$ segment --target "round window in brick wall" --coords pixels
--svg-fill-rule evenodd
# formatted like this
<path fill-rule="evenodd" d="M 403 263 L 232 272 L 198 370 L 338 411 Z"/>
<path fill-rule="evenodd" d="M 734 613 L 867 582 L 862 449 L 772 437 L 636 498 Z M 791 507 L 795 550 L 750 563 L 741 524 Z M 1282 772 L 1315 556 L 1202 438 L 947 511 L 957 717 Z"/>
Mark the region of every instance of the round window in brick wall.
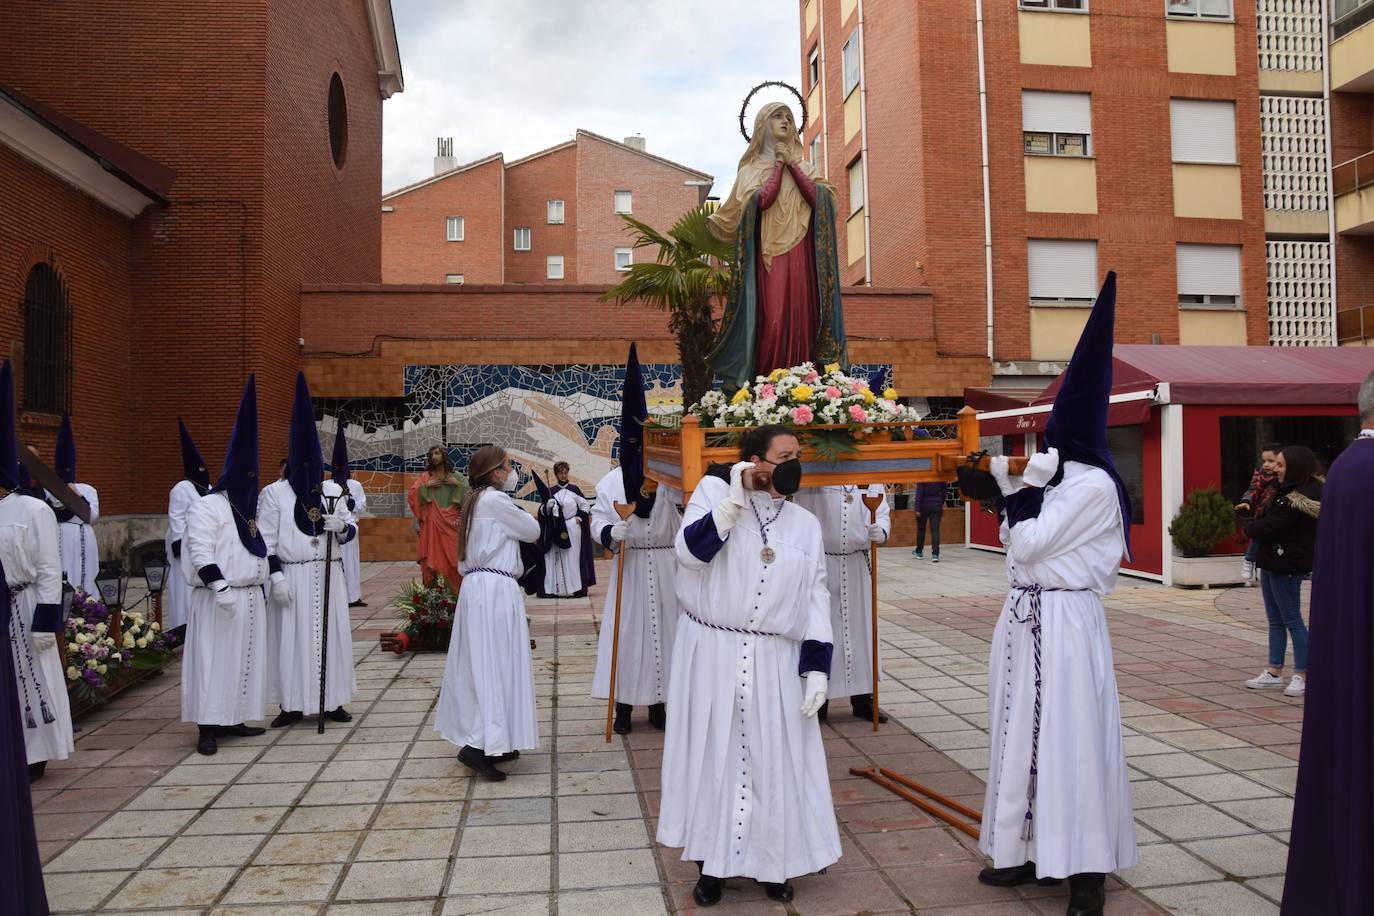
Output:
<path fill-rule="evenodd" d="M 346 96 L 341 78 L 336 71 L 330 81 L 328 96 L 328 124 L 331 155 L 337 168 L 342 168 L 346 160 L 348 136 L 348 116 Z"/>

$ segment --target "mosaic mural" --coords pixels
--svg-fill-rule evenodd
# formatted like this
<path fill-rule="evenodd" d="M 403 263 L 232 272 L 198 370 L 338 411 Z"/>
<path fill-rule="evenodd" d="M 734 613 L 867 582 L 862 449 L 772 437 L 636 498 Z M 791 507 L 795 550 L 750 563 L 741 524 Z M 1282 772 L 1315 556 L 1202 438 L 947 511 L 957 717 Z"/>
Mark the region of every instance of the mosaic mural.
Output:
<path fill-rule="evenodd" d="M 369 515 L 399 517 L 407 514 L 405 494 L 413 475 L 423 469 L 425 453 L 434 445 L 444 445 L 459 471 L 465 473 L 469 456 L 484 442 L 506 446 L 522 475 L 517 496 L 533 500 L 532 470 L 544 477 L 556 461 L 569 461 L 573 481 L 590 494 L 598 480 L 616 464 L 624 365 L 613 364 L 537 365 L 498 364 L 494 365 L 406 365 L 403 398 L 316 399 L 317 421 L 326 457 L 330 452 L 338 423 L 344 423 L 352 473 L 369 492 Z M 681 370 L 677 364 L 642 364 L 650 414 L 674 413 L 681 409 Z M 882 367 L 855 365 L 854 375 L 867 375 Z"/>

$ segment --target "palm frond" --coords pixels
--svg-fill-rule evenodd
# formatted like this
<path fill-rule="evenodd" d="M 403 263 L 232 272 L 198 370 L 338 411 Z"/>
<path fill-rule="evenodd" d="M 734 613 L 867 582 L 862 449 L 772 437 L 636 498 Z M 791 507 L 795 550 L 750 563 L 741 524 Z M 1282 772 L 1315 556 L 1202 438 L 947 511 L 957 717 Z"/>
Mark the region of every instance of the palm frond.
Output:
<path fill-rule="evenodd" d="M 703 207 L 696 207 L 684 213 L 669 231 L 669 235 L 679 242 L 711 258 L 727 263 L 733 260 L 735 252 L 734 244 L 720 240 L 710 230 L 707 210 Z"/>

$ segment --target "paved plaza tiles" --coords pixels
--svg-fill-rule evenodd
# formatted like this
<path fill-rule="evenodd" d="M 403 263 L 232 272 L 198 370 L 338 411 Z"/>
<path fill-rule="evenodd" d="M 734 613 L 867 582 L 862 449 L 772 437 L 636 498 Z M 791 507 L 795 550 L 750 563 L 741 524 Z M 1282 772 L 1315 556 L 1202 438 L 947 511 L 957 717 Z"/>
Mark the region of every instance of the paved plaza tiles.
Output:
<path fill-rule="evenodd" d="M 415 569 L 400 563 L 364 565 L 366 608 L 353 610 L 358 687 L 351 725 L 330 724 L 320 737 L 312 721 L 250 739 L 225 739 L 214 758 L 196 755 L 194 726 L 181 724 L 175 667 L 80 720 L 76 755 L 51 767 L 33 789 L 48 892 L 54 912 L 567 916 L 693 912 L 694 867 L 654 844 L 662 739 L 637 710 L 633 734 L 604 743 L 604 703 L 588 698 L 605 585 L 583 600 L 530 602 L 542 747 L 511 765 L 502 784 L 472 779 L 431 727 L 444 663 L 442 654 L 396 655 L 380 651 L 375 637 L 395 620 L 385 606 Z M 1303 701 L 1242 688 L 1265 661 L 1266 629 L 1257 589 L 1184 592 L 1124 578 L 1108 604 L 1141 849 L 1140 865 L 1109 880 L 1108 913 L 1274 914 L 1282 891 Z M 774 905 L 749 881 L 731 880 L 717 914 L 1060 914 L 1067 888 L 991 889 L 974 880 L 980 863 L 970 840 L 847 770 L 852 766 L 885 765 L 979 808 L 987 762 L 986 657 L 1005 582 L 1000 557 L 950 546 L 938 567 L 896 548 L 880 551 L 884 681 L 880 700 L 893 719 L 876 734 L 838 702 L 823 733 L 845 854 L 826 874 L 795 879 L 796 900 Z"/>

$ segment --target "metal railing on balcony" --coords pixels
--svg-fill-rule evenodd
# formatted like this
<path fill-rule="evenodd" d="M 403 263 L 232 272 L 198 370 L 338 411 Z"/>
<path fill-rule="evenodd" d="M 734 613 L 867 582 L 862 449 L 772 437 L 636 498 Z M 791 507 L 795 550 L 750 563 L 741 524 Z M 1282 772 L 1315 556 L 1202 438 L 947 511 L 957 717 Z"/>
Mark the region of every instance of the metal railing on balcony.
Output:
<path fill-rule="evenodd" d="M 1331 13 L 1331 26 L 1333 39 L 1347 34 L 1374 19 L 1374 0 L 1332 0 Z"/>
<path fill-rule="evenodd" d="M 1341 195 L 1354 192 L 1374 184 L 1374 151 L 1370 151 L 1358 157 L 1348 160 L 1333 167 L 1332 174 L 1332 187 L 1334 195 Z"/>
<path fill-rule="evenodd" d="M 1337 313 L 1337 328 L 1338 342 L 1343 345 L 1365 343 L 1374 337 L 1374 305 L 1366 305 L 1349 309 L 1344 309 Z"/>

